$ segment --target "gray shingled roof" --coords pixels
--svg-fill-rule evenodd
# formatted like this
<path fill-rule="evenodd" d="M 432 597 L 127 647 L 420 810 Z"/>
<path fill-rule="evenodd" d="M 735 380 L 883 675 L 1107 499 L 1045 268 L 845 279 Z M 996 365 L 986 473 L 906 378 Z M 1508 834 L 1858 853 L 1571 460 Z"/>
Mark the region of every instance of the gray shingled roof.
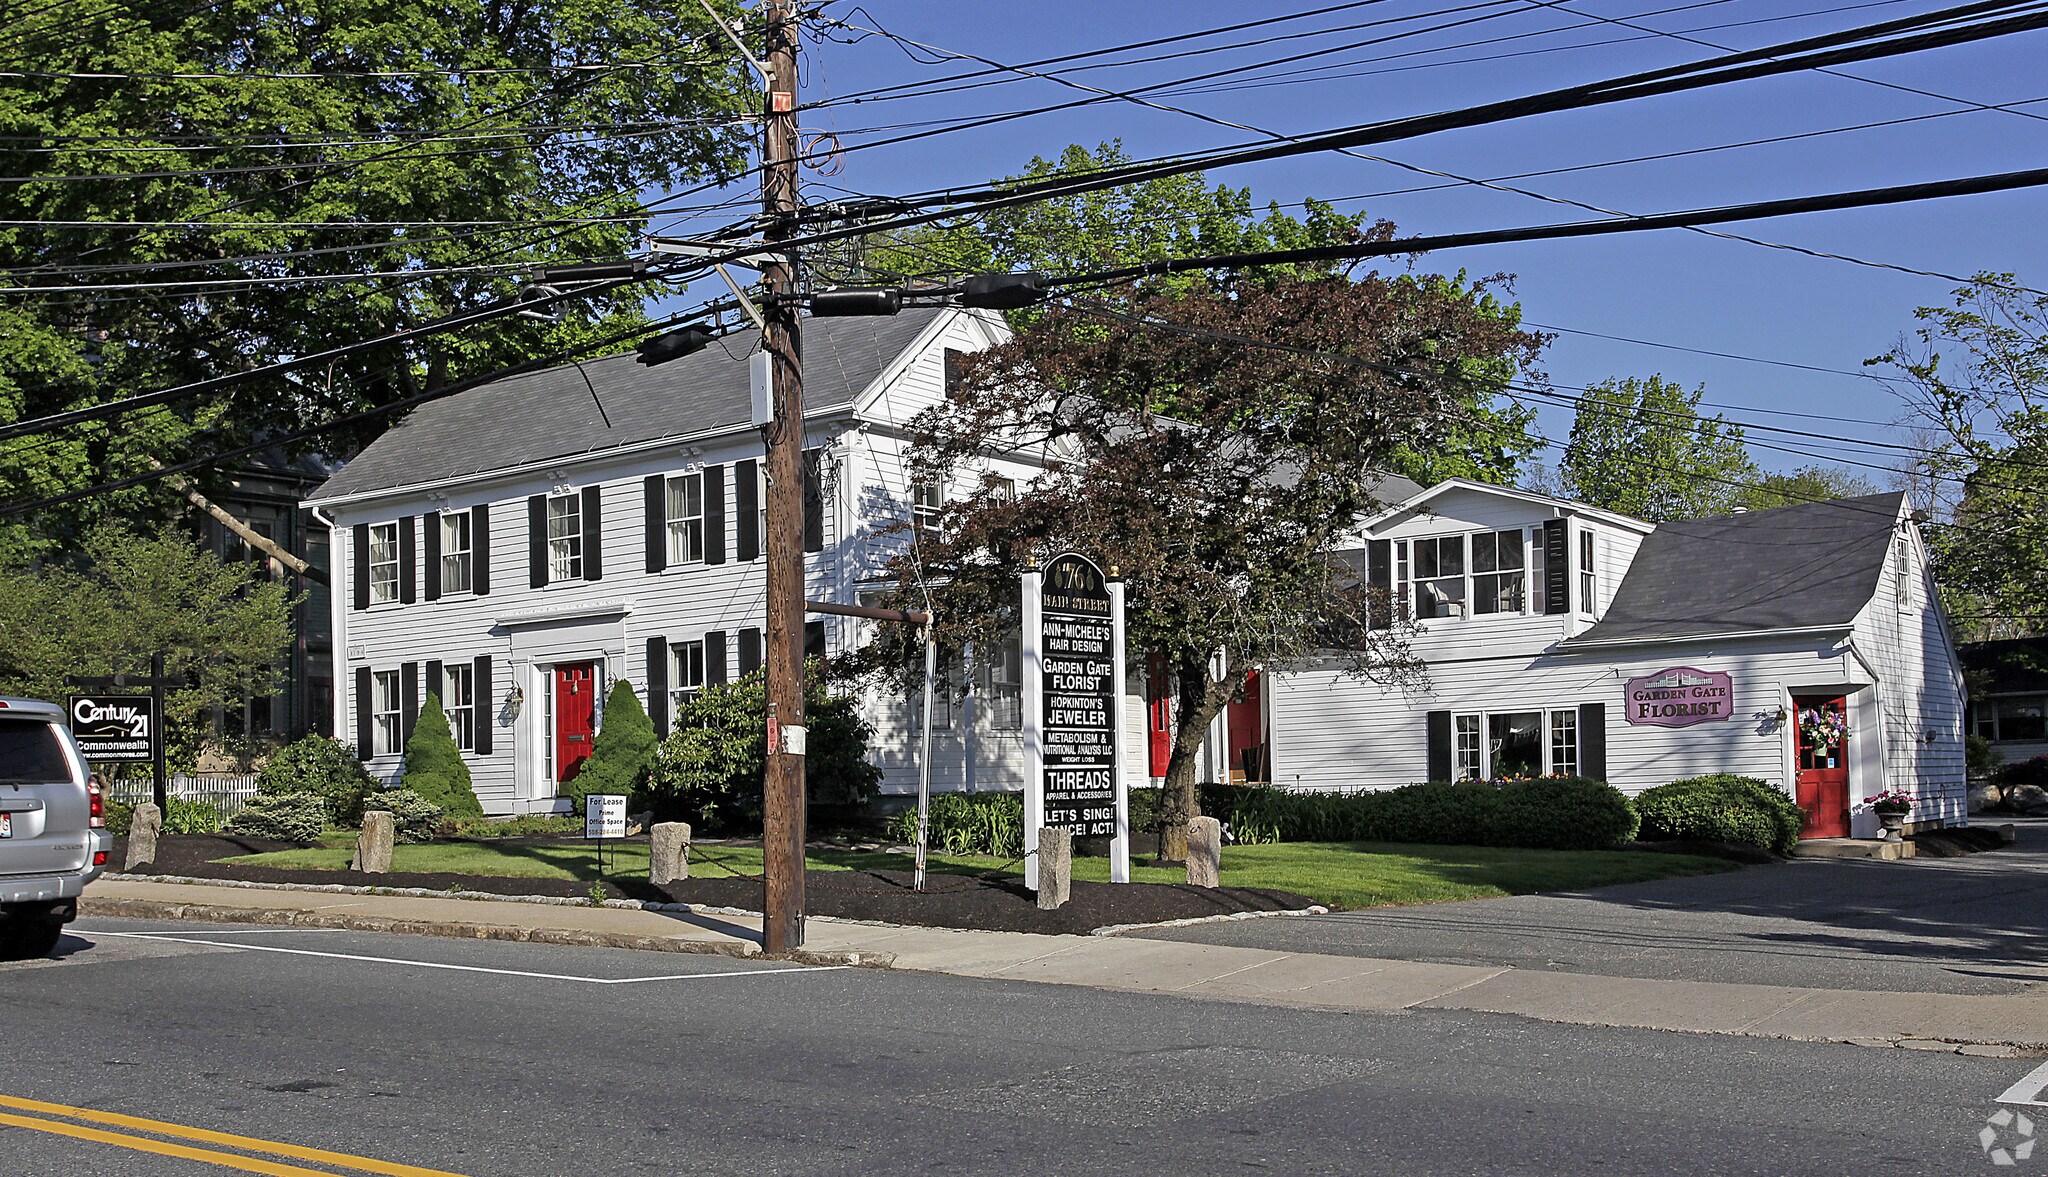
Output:
<path fill-rule="evenodd" d="M 1564 648 L 1595 642 L 1650 640 L 1849 625 L 1875 593 L 1904 496 L 1888 493 L 1662 524 L 1646 538 L 1604 617 L 1590 629 L 1563 643 Z"/>
<path fill-rule="evenodd" d="M 747 356 L 753 349 L 750 333 L 741 333 L 692 356 L 655 367 L 641 367 L 631 353 L 515 376 L 420 406 L 363 450 L 315 492 L 314 501 L 474 475 L 729 426 L 746 426 L 751 414 Z M 844 410 L 946 309 L 918 307 L 889 318 L 835 318 L 806 320 L 803 335 L 806 417 Z M 608 428 L 591 394 L 594 388 L 611 423 Z"/>

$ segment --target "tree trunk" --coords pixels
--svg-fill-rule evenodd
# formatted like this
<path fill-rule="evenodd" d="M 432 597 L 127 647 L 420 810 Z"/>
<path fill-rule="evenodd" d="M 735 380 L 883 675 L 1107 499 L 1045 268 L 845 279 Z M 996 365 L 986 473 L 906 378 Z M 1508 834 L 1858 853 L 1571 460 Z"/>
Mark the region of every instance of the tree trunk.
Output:
<path fill-rule="evenodd" d="M 1213 721 L 1229 701 L 1234 670 L 1226 659 L 1226 672 L 1221 683 L 1210 679 L 1208 660 L 1185 654 L 1178 659 L 1176 678 L 1179 706 L 1173 744 L 1163 790 L 1161 859 L 1180 863 L 1186 860 L 1189 822 L 1201 814 L 1198 775 L 1199 751 Z"/>

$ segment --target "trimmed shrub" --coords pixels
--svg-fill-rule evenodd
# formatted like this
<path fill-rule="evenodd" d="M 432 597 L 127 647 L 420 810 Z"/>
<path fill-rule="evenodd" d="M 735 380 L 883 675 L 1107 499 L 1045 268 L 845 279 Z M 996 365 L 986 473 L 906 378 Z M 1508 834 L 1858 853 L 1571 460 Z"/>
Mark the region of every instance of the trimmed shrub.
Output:
<path fill-rule="evenodd" d="M 1677 781 L 1645 791 L 1634 799 L 1634 807 L 1641 820 L 1640 838 L 1647 841 L 1696 840 L 1736 843 L 1788 854 L 1796 845 L 1804 816 L 1793 799 L 1759 779 L 1729 774 L 1714 774 Z"/>
<path fill-rule="evenodd" d="M 390 812 L 394 817 L 395 839 L 400 842 L 421 843 L 431 841 L 439 832 L 445 821 L 445 810 L 410 788 L 374 791 L 365 801 L 365 812 L 380 810 Z"/>
<path fill-rule="evenodd" d="M 1512 780 L 1500 784 L 1494 802 L 1485 815 L 1482 845 L 1579 850 L 1610 849 L 1635 837 L 1639 820 L 1627 797 L 1608 783 L 1579 778 Z"/>
<path fill-rule="evenodd" d="M 502 838 L 536 836 L 582 836 L 586 828 L 585 818 L 580 815 L 525 814 L 506 819 L 480 818 L 450 819 L 443 823 L 456 836 L 467 838 Z"/>
<path fill-rule="evenodd" d="M 315 842 L 327 825 L 330 799 L 317 793 L 299 792 L 257 793 L 227 825 L 227 833 L 303 843 Z"/>
<path fill-rule="evenodd" d="M 410 791 L 449 814 L 458 817 L 482 817 L 482 809 L 473 789 L 470 773 L 453 738 L 445 713 L 436 694 L 428 692 L 411 738 L 406 745 L 401 789 Z"/>
<path fill-rule="evenodd" d="M 220 832 L 224 826 L 220 810 L 209 802 L 170 798 L 168 802 L 169 809 L 164 819 L 162 832 L 166 834 L 212 834 Z"/>
<path fill-rule="evenodd" d="M 1223 816 L 1239 843 L 1375 841 L 1562 849 L 1598 849 L 1615 847 L 1633 835 L 1637 821 L 1626 797 L 1606 783 L 1579 778 L 1540 778 L 1494 782 L 1427 782 L 1381 791 L 1350 792 L 1295 792 L 1265 786 L 1233 788 L 1210 812 Z"/>
<path fill-rule="evenodd" d="M 110 798 L 105 798 L 104 803 L 104 812 L 107 832 L 111 836 L 126 836 L 131 832 L 134 805 Z"/>
<path fill-rule="evenodd" d="M 766 695 L 762 672 L 755 671 L 728 685 L 706 687 L 677 710 L 670 735 L 661 744 L 646 786 L 647 804 L 660 819 L 689 821 L 700 833 L 760 830 L 765 752 Z M 820 825 L 846 822 L 858 814 L 880 780 L 880 771 L 867 761 L 867 746 L 873 730 L 860 716 L 854 699 L 829 693 L 815 663 L 806 671 L 807 795 L 811 820 Z"/>
<path fill-rule="evenodd" d="M 314 793 L 324 798 L 328 806 L 327 821 L 335 825 L 353 827 L 360 823 L 363 800 L 374 787 L 371 779 L 348 746 L 341 741 L 318 735 L 311 735 L 278 749 L 258 772 L 257 786 L 259 795 Z"/>
<path fill-rule="evenodd" d="M 928 820 L 928 845 L 933 851 L 949 854 L 978 854 L 1010 859 L 1023 856 L 1023 799 L 1020 793 L 999 792 L 982 794 L 941 793 L 932 797 Z M 892 824 L 892 835 L 899 841 L 909 845 L 915 842 L 917 814 L 914 805 L 896 816 Z"/>
<path fill-rule="evenodd" d="M 557 795 L 570 799 L 575 812 L 582 814 L 585 797 L 592 793 L 605 794 L 644 795 L 647 779 L 654 763 L 658 746 L 651 721 L 629 682 L 623 679 L 616 681 L 607 698 L 601 727 L 595 737 L 590 756 L 583 762 L 575 778 L 557 785 Z"/>

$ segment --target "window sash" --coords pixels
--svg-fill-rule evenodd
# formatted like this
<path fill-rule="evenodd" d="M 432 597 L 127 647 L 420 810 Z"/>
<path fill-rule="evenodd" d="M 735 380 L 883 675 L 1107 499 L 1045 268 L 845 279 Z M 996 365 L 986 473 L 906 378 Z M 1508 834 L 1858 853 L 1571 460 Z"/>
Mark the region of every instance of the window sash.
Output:
<path fill-rule="evenodd" d="M 672 715 L 695 697 L 705 685 L 705 643 L 701 640 L 676 643 L 671 646 L 670 683 L 669 699 Z"/>
<path fill-rule="evenodd" d="M 1456 715 L 1454 727 L 1454 739 L 1453 780 L 1478 779 L 1484 774 L 1483 747 L 1480 735 L 1480 715 Z"/>
<path fill-rule="evenodd" d="M 369 578 L 371 603 L 384 603 L 398 600 L 400 573 L 399 562 L 398 523 L 371 525 L 369 545 Z"/>
<path fill-rule="evenodd" d="M 472 522 L 467 511 L 443 513 L 439 518 L 438 525 L 441 530 L 441 592 L 445 594 L 471 591 L 473 550 L 470 527 Z"/>
<path fill-rule="evenodd" d="M 668 478 L 666 493 L 668 563 L 673 564 L 701 563 L 704 558 L 704 506 L 702 474 L 695 473 Z"/>
<path fill-rule="evenodd" d="M 471 751 L 475 746 L 474 666 L 466 664 L 444 666 L 441 697 L 443 708 L 458 748 Z"/>
<path fill-rule="evenodd" d="M 920 532 L 937 532 L 945 501 L 943 486 L 936 484 L 917 483 L 913 485 L 912 520 L 914 528 Z"/>
<path fill-rule="evenodd" d="M 1466 608 L 1467 588 L 1465 573 L 1465 536 L 1457 535 L 1414 540 L 1414 616 L 1423 619 L 1463 616 Z"/>
<path fill-rule="evenodd" d="M 1473 535 L 1473 568 L 1472 609 L 1475 614 L 1519 614 L 1524 611 L 1526 595 L 1526 578 L 1523 568 L 1525 559 L 1522 531 L 1515 530 Z"/>
<path fill-rule="evenodd" d="M 401 753 L 401 686 L 400 673 L 394 670 L 372 672 L 373 754 L 379 756 Z"/>
<path fill-rule="evenodd" d="M 582 574 L 582 555 L 581 548 L 582 526 L 579 495 L 573 494 L 550 496 L 547 502 L 547 529 L 550 563 L 550 580 L 578 580 Z"/>
<path fill-rule="evenodd" d="M 1023 717 L 1023 680 L 1020 635 L 1009 635 L 987 647 L 982 663 L 983 692 L 989 711 L 989 725 L 992 730 L 1009 731 L 1021 730 Z"/>
<path fill-rule="evenodd" d="M 1578 770 L 1577 712 L 1573 710 L 1555 710 L 1550 713 L 1549 750 L 1548 773 L 1576 777 Z"/>
<path fill-rule="evenodd" d="M 1588 614 L 1596 612 L 1596 600 L 1597 580 L 1595 562 L 1596 544 L 1594 534 L 1589 530 L 1582 530 L 1579 535 L 1580 570 L 1579 575 L 1579 611 Z"/>

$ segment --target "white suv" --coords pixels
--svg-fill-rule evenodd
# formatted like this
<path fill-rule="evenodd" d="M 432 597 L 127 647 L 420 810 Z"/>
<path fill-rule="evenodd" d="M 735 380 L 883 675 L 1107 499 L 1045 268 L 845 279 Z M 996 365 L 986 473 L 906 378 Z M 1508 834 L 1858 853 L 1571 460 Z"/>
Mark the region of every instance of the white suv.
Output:
<path fill-rule="evenodd" d="M 104 872 L 112 842 L 105 829 L 104 799 L 56 703 L 0 696 L 0 960 L 46 956 L 57 944 L 63 925 L 76 918 L 79 898 L 85 884 Z"/>

